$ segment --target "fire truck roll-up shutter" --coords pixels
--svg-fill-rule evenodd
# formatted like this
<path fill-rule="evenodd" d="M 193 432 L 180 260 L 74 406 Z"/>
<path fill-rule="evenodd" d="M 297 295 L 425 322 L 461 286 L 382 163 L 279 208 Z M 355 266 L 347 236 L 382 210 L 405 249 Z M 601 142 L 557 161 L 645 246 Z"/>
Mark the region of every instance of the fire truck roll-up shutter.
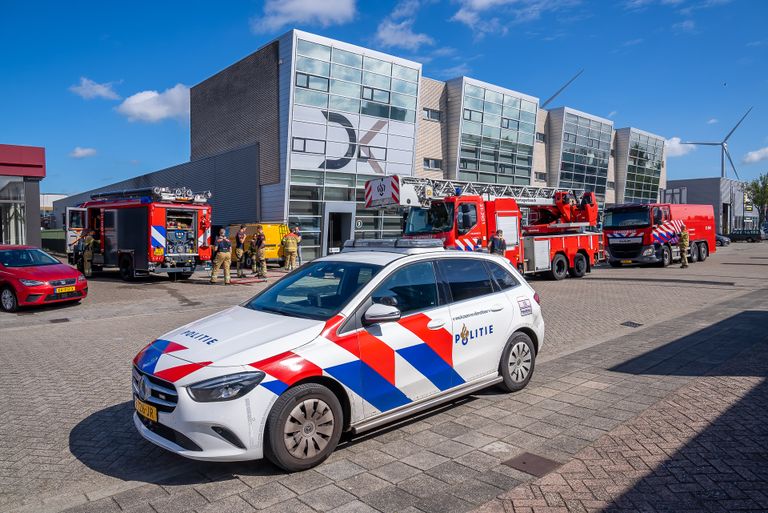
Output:
<path fill-rule="evenodd" d="M 496 230 L 502 230 L 505 239 L 509 245 L 518 245 L 519 243 L 518 221 L 519 219 L 517 215 L 507 214 L 501 212 L 496 214 Z"/>

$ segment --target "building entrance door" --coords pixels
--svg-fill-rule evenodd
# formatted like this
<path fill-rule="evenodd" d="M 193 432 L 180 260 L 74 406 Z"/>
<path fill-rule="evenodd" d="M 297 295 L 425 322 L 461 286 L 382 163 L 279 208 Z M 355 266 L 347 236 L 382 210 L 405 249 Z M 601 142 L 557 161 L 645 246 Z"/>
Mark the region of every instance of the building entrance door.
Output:
<path fill-rule="evenodd" d="M 350 202 L 326 202 L 323 229 L 323 249 L 322 254 L 336 253 L 340 251 L 345 241 L 354 238 L 354 230 L 355 204 Z"/>

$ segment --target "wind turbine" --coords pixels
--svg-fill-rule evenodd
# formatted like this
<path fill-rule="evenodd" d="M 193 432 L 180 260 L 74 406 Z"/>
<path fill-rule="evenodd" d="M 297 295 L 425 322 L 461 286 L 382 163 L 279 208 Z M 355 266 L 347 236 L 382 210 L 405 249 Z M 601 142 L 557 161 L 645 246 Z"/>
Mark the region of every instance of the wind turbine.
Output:
<path fill-rule="evenodd" d="M 680 144 L 715 146 L 721 146 L 721 177 L 725 178 L 726 174 L 725 169 L 725 160 L 726 156 L 730 163 L 735 175 L 738 180 L 740 179 L 734 163 L 728 150 L 727 141 L 751 111 L 754 107 L 750 107 L 738 122 L 723 139 L 721 142 L 683 142 Z"/>

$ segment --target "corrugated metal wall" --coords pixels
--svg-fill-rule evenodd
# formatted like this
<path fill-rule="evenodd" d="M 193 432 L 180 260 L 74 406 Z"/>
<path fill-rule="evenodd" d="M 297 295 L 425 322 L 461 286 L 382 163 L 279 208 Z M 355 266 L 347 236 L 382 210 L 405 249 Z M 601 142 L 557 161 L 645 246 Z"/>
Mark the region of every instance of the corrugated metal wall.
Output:
<path fill-rule="evenodd" d="M 446 148 L 445 131 L 447 112 L 447 88 L 444 82 L 422 77 L 419 89 L 419 100 L 421 109 L 427 108 L 441 111 L 441 121 L 424 120 L 420 109 L 417 113 L 417 127 L 415 165 L 415 176 L 437 179 L 442 179 L 448 163 L 446 159 Z M 423 166 L 423 160 L 426 158 L 443 160 L 442 170 L 428 169 Z"/>
<path fill-rule="evenodd" d="M 446 120 L 447 127 L 446 161 L 447 163 L 445 175 L 447 179 L 456 179 L 458 175 L 458 163 L 459 146 L 461 135 L 460 133 L 462 120 L 463 96 L 463 90 L 464 78 L 460 77 L 446 82 L 448 99 L 448 104 Z"/>
<path fill-rule="evenodd" d="M 565 112 L 565 108 L 561 108 L 550 110 L 548 114 L 547 148 L 548 156 L 548 176 L 547 181 L 549 185 L 555 187 L 559 186 L 560 170 L 562 157 L 563 131 Z"/>
<path fill-rule="evenodd" d="M 57 226 L 62 226 L 62 216 L 68 206 L 74 206 L 89 200 L 92 193 L 156 186 L 188 187 L 195 191 L 211 190 L 212 194 L 210 202 L 213 208 L 213 223 L 219 225 L 225 225 L 241 222 L 252 222 L 261 220 L 258 210 L 259 187 L 258 183 L 259 169 L 259 153 L 257 144 L 246 147 L 168 168 L 67 197 L 54 202 L 54 213 Z"/>

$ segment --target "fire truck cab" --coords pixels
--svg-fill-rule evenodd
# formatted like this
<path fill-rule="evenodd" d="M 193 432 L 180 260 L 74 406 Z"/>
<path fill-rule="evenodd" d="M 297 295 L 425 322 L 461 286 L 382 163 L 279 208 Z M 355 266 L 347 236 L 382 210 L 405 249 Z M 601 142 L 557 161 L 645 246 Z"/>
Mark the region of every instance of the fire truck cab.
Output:
<path fill-rule="evenodd" d="M 425 238 L 442 239 L 445 248 L 466 251 L 480 251 L 487 248 L 490 240 L 497 230 L 502 230 L 507 246 L 505 257 L 524 273 L 544 273 L 558 280 L 570 275 L 574 277 L 583 277 L 601 257 L 601 235 L 584 229 L 596 226 L 598 206 L 593 192 L 588 192 L 578 199 L 572 192 L 548 188 L 442 181 L 408 177 L 391 176 L 367 182 L 366 187 L 366 201 L 369 206 L 399 205 L 410 207 L 405 221 L 404 234 L 405 238 Z"/>
<path fill-rule="evenodd" d="M 197 268 L 205 268 L 211 259 L 211 207 L 206 201 L 211 197 L 209 192 L 195 193 L 185 188 L 152 187 L 148 188 L 98 193 L 91 196 L 91 200 L 76 207 L 68 207 L 66 215 L 67 251 L 69 264 L 82 266 L 83 247 L 81 235 L 85 229 L 92 230 L 96 241 L 92 264 L 95 271 L 111 268 L 119 269 L 122 279 L 129 280 L 137 276 L 152 274 L 167 274 L 173 279 L 185 279 L 190 277 Z"/>

